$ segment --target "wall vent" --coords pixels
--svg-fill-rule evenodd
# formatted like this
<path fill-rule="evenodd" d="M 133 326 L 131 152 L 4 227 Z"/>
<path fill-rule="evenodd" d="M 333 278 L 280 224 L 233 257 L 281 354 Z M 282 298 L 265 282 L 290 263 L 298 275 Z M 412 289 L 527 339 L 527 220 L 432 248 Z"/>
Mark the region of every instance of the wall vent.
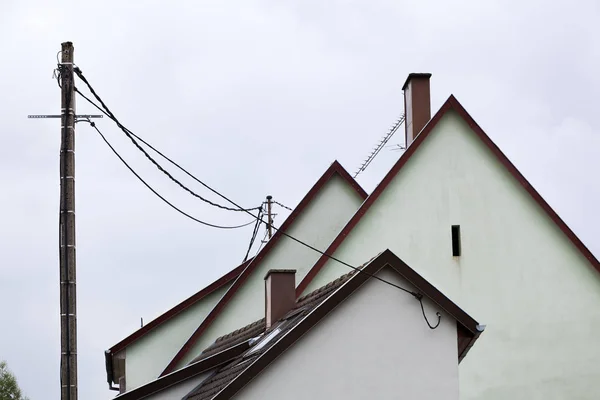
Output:
<path fill-rule="evenodd" d="M 458 225 L 452 225 L 451 229 L 452 237 L 452 255 L 456 257 L 457 257 L 461 255 L 461 251 L 460 230 L 460 226 Z"/>

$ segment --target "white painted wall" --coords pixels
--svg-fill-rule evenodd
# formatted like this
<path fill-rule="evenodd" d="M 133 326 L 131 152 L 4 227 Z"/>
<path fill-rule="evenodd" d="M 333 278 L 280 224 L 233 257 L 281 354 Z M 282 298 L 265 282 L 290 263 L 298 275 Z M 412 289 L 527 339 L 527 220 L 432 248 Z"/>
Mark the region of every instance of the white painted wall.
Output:
<path fill-rule="evenodd" d="M 410 295 L 392 287 L 371 279 L 278 358 L 234 397 L 242 399 L 285 399 L 289 400 L 324 399 L 381 399 L 458 400 L 459 394 L 456 321 L 444 313 L 439 327 L 435 330 L 430 330 L 423 319 L 418 301 Z M 382 270 L 378 275 L 403 287 L 415 289 L 391 270 Z M 436 309 L 426 298 L 424 302 L 426 312 L 435 318 Z"/>
<path fill-rule="evenodd" d="M 229 285 L 210 294 L 167 322 L 160 325 L 126 348 L 125 366 L 126 390 L 129 391 L 156 379 L 187 340 L 224 294 Z"/>
<path fill-rule="evenodd" d="M 205 379 L 211 375 L 212 371 L 197 375 L 184 381 L 168 387 L 160 391 L 149 396 L 143 398 L 143 400 L 180 400 L 204 381 Z M 118 396 L 117 398 L 114 400 L 118 400 Z"/>
<path fill-rule="evenodd" d="M 560 230 L 457 115 L 453 112 L 445 116 L 335 253 L 342 260 L 358 265 L 387 247 L 482 323 L 488 324 L 485 333 L 460 366 L 461 399 L 599 399 L 600 395 L 597 385 L 600 379 L 600 277 Z M 345 267 L 330 261 L 306 291 L 318 287 L 348 271 Z M 461 225 L 462 255 L 453 259 L 451 251 L 451 224 Z"/>
<path fill-rule="evenodd" d="M 297 269 L 296 282 L 300 282 L 318 258 L 319 254 L 283 236 L 271 251 L 261 262 L 259 268 L 253 272 L 204 334 L 178 366 L 180 368 L 188 363 L 217 338 L 264 317 L 264 275 L 271 269 Z M 359 207 L 363 200 L 349 184 L 336 173 L 322 188 L 312 201 L 296 219 L 287 232 L 292 236 L 320 249 L 325 249 L 337 235 L 343 226 Z"/>

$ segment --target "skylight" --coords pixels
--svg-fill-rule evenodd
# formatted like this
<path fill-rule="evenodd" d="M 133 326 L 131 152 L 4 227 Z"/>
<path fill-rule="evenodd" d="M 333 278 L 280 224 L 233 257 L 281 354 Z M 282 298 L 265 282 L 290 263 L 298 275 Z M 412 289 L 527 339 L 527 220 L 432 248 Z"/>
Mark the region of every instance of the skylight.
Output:
<path fill-rule="evenodd" d="M 261 349 L 265 346 L 273 339 L 282 331 L 280 327 L 278 327 L 267 335 L 256 345 L 249 350 L 247 354 L 252 354 Z"/>

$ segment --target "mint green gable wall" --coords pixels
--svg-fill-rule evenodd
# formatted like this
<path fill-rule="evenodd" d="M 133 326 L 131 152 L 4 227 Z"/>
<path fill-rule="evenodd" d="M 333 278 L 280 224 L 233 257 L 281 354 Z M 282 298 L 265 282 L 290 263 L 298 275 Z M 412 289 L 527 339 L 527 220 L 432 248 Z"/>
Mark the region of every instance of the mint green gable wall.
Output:
<path fill-rule="evenodd" d="M 460 367 L 461 399 L 597 399 L 600 379 L 600 276 L 562 232 L 458 116 L 450 111 L 438 124 L 334 254 L 338 258 L 358 266 L 387 247 L 487 327 L 483 336 Z M 306 290 L 310 291 L 347 272 L 347 268 L 330 260 Z M 451 227 L 454 223 L 461 226 L 462 255 L 456 259 L 451 252 Z"/>
<path fill-rule="evenodd" d="M 217 338 L 252 322 L 264 317 L 264 276 L 269 269 L 296 269 L 296 283 L 300 282 L 308 272 L 309 268 L 316 262 L 319 254 L 283 236 L 271 251 L 262 261 L 259 268 L 252 273 L 220 314 L 204 333 L 191 350 L 178 366 L 180 368 L 188 363 Z M 336 174 L 327 182 L 311 202 L 296 219 L 287 232 L 291 236 L 300 239 L 313 246 L 322 249 L 326 248 L 337 235 L 346 222 L 355 212 L 363 201 L 354 189 L 344 180 Z"/>
<path fill-rule="evenodd" d="M 151 331 L 126 348 L 125 357 L 126 390 L 130 391 L 157 378 L 171 360 L 224 294 L 229 286 L 227 286 L 215 291 L 181 313 Z"/>
<path fill-rule="evenodd" d="M 182 399 L 190 392 L 199 385 L 212 374 L 212 370 L 195 376 L 184 381 L 171 386 L 169 386 L 156 393 L 152 394 L 148 397 L 144 397 L 143 400 L 178 400 Z"/>

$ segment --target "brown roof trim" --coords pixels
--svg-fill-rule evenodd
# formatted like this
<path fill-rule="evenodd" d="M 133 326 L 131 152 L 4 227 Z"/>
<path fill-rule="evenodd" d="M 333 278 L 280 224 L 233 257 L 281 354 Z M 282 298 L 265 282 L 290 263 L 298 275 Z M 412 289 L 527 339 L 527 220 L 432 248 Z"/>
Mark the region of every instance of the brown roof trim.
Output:
<path fill-rule="evenodd" d="M 243 270 L 253 259 L 250 259 L 229 272 L 206 287 L 172 308 L 150 322 L 113 346 L 109 350 L 110 353 L 115 354 L 139 339 L 155 328 L 174 317 L 185 310 L 215 291 L 231 282 L 240 275 Z"/>
<path fill-rule="evenodd" d="M 139 400 L 165 389 L 171 386 L 222 365 L 239 356 L 249 349 L 249 342 L 246 341 L 226 349 L 220 352 L 172 373 L 164 376 L 145 385 L 117 396 L 114 400 Z"/>
<path fill-rule="evenodd" d="M 367 198 L 367 194 L 336 159 L 300 202 L 268 242 L 263 249 L 242 272 L 224 296 L 209 314 L 171 361 L 160 376 L 162 376 L 173 371 L 176 366 L 193 346 L 204 332 L 213 322 L 225 306 L 245 281 L 282 237 L 282 232 L 286 231 L 314 198 L 316 195 L 331 178 L 337 174 L 344 180 L 351 185 L 362 199 Z"/>
<path fill-rule="evenodd" d="M 459 339 L 461 339 L 460 335 L 472 337 L 468 342 L 472 345 L 479 335 L 477 322 L 396 256 L 390 250 L 386 250 L 363 268 L 364 273 L 356 273 L 278 341 L 261 355 L 227 386 L 212 399 L 221 400 L 230 399 L 280 355 L 311 329 L 322 319 L 346 299 L 357 289 L 375 274 L 383 268 L 389 266 L 414 285 L 418 291 L 456 319 Z"/>
<path fill-rule="evenodd" d="M 380 255 L 385 263 L 377 268 L 374 272 L 368 271 L 372 274 L 377 273 L 384 265 L 389 265 L 405 279 L 409 282 L 422 294 L 427 297 L 443 310 L 457 321 L 459 325 L 465 329 L 473 335 L 479 334 L 478 326 L 479 324 L 456 304 L 420 275 L 392 252 L 387 250 Z M 362 280 L 366 280 L 371 277 L 360 273 L 356 275 L 363 275 Z"/>
<path fill-rule="evenodd" d="M 459 364 L 465 357 L 470 349 L 483 331 L 483 326 L 482 330 L 474 335 L 463 327 L 458 325 L 458 344 L 457 342 L 458 348 Z"/>
<path fill-rule="evenodd" d="M 444 115 L 451 110 L 455 111 L 470 127 L 502 164 L 540 206 L 596 270 L 600 273 L 600 263 L 582 242 L 509 160 L 475 121 L 452 94 L 436 114 L 417 136 L 413 142 L 387 174 L 347 224 L 325 252 L 331 256 L 339 246 L 406 163 L 420 146 Z M 322 255 L 297 288 L 297 294 L 301 294 L 315 277 L 328 260 L 327 256 Z"/>

